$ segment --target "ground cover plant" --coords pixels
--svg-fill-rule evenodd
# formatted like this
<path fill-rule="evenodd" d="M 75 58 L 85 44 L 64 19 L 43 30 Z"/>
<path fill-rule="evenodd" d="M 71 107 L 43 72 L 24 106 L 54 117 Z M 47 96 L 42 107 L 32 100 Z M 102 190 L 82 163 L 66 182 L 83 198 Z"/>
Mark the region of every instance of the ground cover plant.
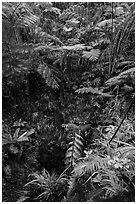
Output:
<path fill-rule="evenodd" d="M 130 2 L 34 2 L 2 2 L 2 9 L 2 132 L 2 188 L 3 202 L 128 202 L 135 202 L 135 196 L 135 83 L 135 4 Z"/>

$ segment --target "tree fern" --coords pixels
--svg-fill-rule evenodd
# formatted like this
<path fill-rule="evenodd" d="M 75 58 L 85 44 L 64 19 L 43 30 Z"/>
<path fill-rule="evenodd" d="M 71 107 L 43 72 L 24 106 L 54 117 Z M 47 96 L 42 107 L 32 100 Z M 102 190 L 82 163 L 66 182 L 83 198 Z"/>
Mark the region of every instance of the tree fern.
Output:
<path fill-rule="evenodd" d="M 81 149 L 83 145 L 82 138 L 79 134 L 75 133 L 74 132 L 72 136 L 72 140 L 73 141 L 69 142 L 69 147 L 66 153 L 66 160 L 65 162 L 67 166 L 72 165 L 70 166 L 74 166 L 77 159 L 80 157 L 81 153 Z"/>

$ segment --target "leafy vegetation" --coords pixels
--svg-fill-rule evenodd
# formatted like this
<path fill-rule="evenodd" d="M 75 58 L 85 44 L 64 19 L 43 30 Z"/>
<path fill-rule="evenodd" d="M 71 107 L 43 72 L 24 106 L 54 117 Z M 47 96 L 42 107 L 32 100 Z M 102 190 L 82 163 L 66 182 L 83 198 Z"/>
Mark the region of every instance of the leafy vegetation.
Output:
<path fill-rule="evenodd" d="M 54 2 L 2 2 L 2 92 L 3 124 L 2 143 L 3 201 L 38 202 L 96 202 L 135 201 L 135 103 L 135 4 L 130 2 Z"/>

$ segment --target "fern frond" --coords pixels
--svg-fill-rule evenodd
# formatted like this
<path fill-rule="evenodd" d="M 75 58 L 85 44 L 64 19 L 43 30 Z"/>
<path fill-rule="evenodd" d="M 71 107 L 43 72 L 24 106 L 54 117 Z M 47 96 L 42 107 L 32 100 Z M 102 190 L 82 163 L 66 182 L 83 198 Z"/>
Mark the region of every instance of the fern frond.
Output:
<path fill-rule="evenodd" d="M 133 159 L 136 159 L 134 158 L 135 156 L 135 147 L 132 145 L 127 144 L 129 145 L 126 146 L 117 148 L 116 152 L 119 152 L 122 158 L 129 158 L 129 157 Z"/>
<path fill-rule="evenodd" d="M 96 24 L 98 25 L 95 26 L 100 27 L 107 27 L 105 26 L 111 27 L 112 25 L 112 19 L 106 19 L 108 20 L 104 20 Z M 113 19 L 113 23 L 116 23 L 116 21 L 117 20 Z"/>
<path fill-rule="evenodd" d="M 105 83 L 107 86 L 111 86 L 116 85 L 123 84 L 129 81 L 129 80 L 131 77 L 134 81 L 135 72 L 135 68 L 131 68 L 123 72 L 121 72 L 118 76 L 110 78 L 110 79 L 105 82 Z"/>
<path fill-rule="evenodd" d="M 91 61 L 95 61 L 99 58 L 100 52 L 100 50 L 98 49 L 93 49 L 90 51 L 83 51 L 83 56 L 82 57 L 87 59 Z"/>
<path fill-rule="evenodd" d="M 116 194 L 116 193 L 121 192 L 126 189 L 124 188 L 123 183 L 120 179 L 116 172 L 116 171 L 108 169 L 105 169 L 101 171 L 102 178 L 101 180 L 101 184 L 106 191 L 106 197 L 111 197 Z"/>
<path fill-rule="evenodd" d="M 99 46 L 106 44 L 109 45 L 110 44 L 110 40 L 106 38 L 101 38 L 99 39 L 94 42 L 92 42 L 92 46 L 94 47 Z"/>
<path fill-rule="evenodd" d="M 85 87 L 83 88 L 78 89 L 74 92 L 81 94 L 90 93 L 99 95 L 103 97 L 112 97 L 114 96 L 109 93 L 104 93 L 100 90 L 97 89 L 99 88 Z"/>
<path fill-rule="evenodd" d="M 65 21 L 73 18 L 78 19 L 80 17 L 87 17 L 87 11 L 85 7 L 83 6 L 85 5 L 72 5 L 74 6 L 70 6 L 68 9 L 64 10 L 60 17 L 61 20 Z"/>
<path fill-rule="evenodd" d="M 120 73 L 119 76 L 122 76 L 127 75 L 125 76 L 130 75 L 136 74 L 135 73 L 135 68 L 131 68 L 127 70 Z"/>
<path fill-rule="evenodd" d="M 74 165 L 76 160 L 80 157 L 81 153 L 81 147 L 83 146 L 82 137 L 76 133 L 74 133 L 74 135 L 72 139 L 73 141 L 70 142 L 69 145 L 70 146 L 66 153 L 66 165 L 72 165 L 72 166 Z"/>
<path fill-rule="evenodd" d="M 48 86 L 50 86 L 50 87 L 58 89 L 59 88 L 59 84 L 60 80 L 58 72 L 59 72 L 55 67 L 48 65 L 41 65 L 43 64 L 39 65 L 38 71 L 45 80 Z"/>
<path fill-rule="evenodd" d="M 84 44 L 74 44 L 76 45 L 69 46 L 69 45 L 67 46 L 63 46 L 59 48 L 56 49 L 58 50 L 62 50 L 75 51 L 83 50 L 87 49 L 91 49 L 92 47 L 91 46 L 87 46 Z"/>
<path fill-rule="evenodd" d="M 104 158 L 97 155 L 92 155 L 83 161 L 78 163 L 74 169 L 74 171 L 76 175 L 76 176 L 80 176 L 84 174 L 90 173 L 94 173 L 96 171 L 100 169 L 104 169 L 104 168 L 108 167 L 108 159 L 109 158 L 105 157 Z"/>
<path fill-rule="evenodd" d="M 135 62 L 133 61 L 121 61 L 123 62 L 118 62 L 116 66 L 117 69 L 124 69 L 132 67 L 135 67 Z"/>
<path fill-rule="evenodd" d="M 48 14 L 50 11 L 52 15 L 52 12 L 60 16 L 61 14 L 61 13 L 60 9 L 59 9 L 55 7 L 51 6 L 52 7 L 45 8 L 44 13 L 45 11 L 45 15 L 48 11 Z"/>

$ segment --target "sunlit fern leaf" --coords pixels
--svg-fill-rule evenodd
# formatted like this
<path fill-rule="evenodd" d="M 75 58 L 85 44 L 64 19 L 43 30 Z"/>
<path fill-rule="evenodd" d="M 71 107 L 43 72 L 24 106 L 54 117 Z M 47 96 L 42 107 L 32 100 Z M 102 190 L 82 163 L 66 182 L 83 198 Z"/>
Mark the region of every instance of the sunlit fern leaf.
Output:
<path fill-rule="evenodd" d="M 84 44 L 75 44 L 77 45 L 67 46 L 63 46 L 59 48 L 56 49 L 59 50 L 69 50 L 72 51 L 70 50 L 75 51 L 88 49 L 91 49 L 92 47 L 91 46 L 87 46 Z"/>
<path fill-rule="evenodd" d="M 104 20 L 98 23 L 97 24 L 96 26 L 100 27 L 104 27 L 108 26 L 108 27 L 112 26 L 112 19 L 106 19 L 108 20 Z M 116 22 L 115 18 L 114 20 L 113 18 L 113 24 L 117 23 Z"/>
<path fill-rule="evenodd" d="M 58 37 L 50 35 L 50 34 L 45 33 L 44 36 L 46 38 L 53 40 L 55 42 L 59 43 L 60 45 L 64 45 Z"/>
<path fill-rule="evenodd" d="M 81 22 L 73 18 L 71 19 L 66 21 L 66 23 L 73 27 L 78 27 L 79 23 Z"/>
<path fill-rule="evenodd" d="M 121 61 L 123 62 L 118 62 L 116 66 L 116 68 L 121 69 L 125 69 L 126 67 L 130 68 L 128 67 L 134 67 L 135 66 L 135 62 L 133 61 Z"/>
<path fill-rule="evenodd" d="M 112 97 L 114 96 L 109 93 L 104 93 L 100 90 L 99 90 L 96 88 L 89 87 L 85 87 L 83 88 L 78 89 L 74 92 L 81 94 L 90 93 L 99 95 L 103 97 Z"/>
<path fill-rule="evenodd" d="M 75 18 L 76 19 L 80 17 L 87 17 L 87 11 L 85 7 L 83 6 L 85 5 L 73 5 L 71 6 L 65 10 L 63 12 L 60 17 L 60 20 L 64 20 L 65 22 L 65 20 Z"/>
<path fill-rule="evenodd" d="M 82 57 L 87 59 L 91 61 L 95 61 L 99 58 L 100 52 L 100 50 L 98 49 L 93 49 L 90 51 L 83 51 L 83 56 Z"/>
<path fill-rule="evenodd" d="M 75 145 L 79 148 L 81 149 L 80 145 L 83 146 L 82 139 L 80 136 L 79 140 L 76 136 L 75 138 Z"/>
<path fill-rule="evenodd" d="M 39 53 L 41 51 L 45 53 L 48 51 L 56 50 L 56 47 L 47 45 L 40 44 L 36 44 L 32 47 L 34 48 L 34 52 L 38 52 Z"/>
<path fill-rule="evenodd" d="M 48 8 L 45 8 L 44 12 L 45 10 L 45 15 L 46 13 L 47 12 L 51 12 L 52 15 L 52 11 L 53 12 L 58 15 L 61 15 L 61 13 L 60 9 L 59 9 L 55 7 L 52 6 Z"/>
<path fill-rule="evenodd" d="M 91 155 L 91 156 L 87 158 L 83 161 L 78 163 L 74 169 L 74 171 L 76 175 L 76 176 L 80 176 L 84 174 L 91 173 L 92 173 L 100 169 L 105 168 L 108 166 L 108 158 L 104 157 L 104 158 L 97 155 Z"/>
<path fill-rule="evenodd" d="M 69 27 L 65 26 L 63 27 L 63 31 L 68 32 L 72 31 L 73 29 L 73 27 Z"/>
<path fill-rule="evenodd" d="M 125 71 L 120 73 L 118 76 L 110 78 L 110 79 L 105 82 L 106 85 L 109 86 L 117 85 L 125 83 L 129 81 L 129 78 L 132 78 L 134 81 L 135 72 L 135 68 L 131 68 Z"/>
<path fill-rule="evenodd" d="M 15 26 L 19 28 L 23 28 L 27 27 L 31 28 L 33 26 L 37 23 L 39 19 L 37 17 L 33 16 L 23 16 L 25 17 L 21 17 L 17 19 Z"/>
<path fill-rule="evenodd" d="M 69 144 L 70 147 L 68 149 L 66 153 L 66 162 L 65 160 L 66 165 L 74 165 L 76 160 L 80 157 L 81 153 L 81 148 L 83 145 L 82 141 L 82 137 L 76 133 L 73 135 L 73 136 L 72 140 Z"/>
<path fill-rule="evenodd" d="M 105 82 L 105 85 L 108 86 L 118 85 L 122 84 L 126 81 L 127 77 L 123 76 L 125 77 L 120 77 L 119 76 L 111 78 Z"/>
<path fill-rule="evenodd" d="M 60 78 L 59 77 L 58 70 L 56 68 L 49 65 L 41 65 L 43 64 L 39 65 L 38 71 L 45 80 L 48 86 L 50 86 L 50 87 L 58 89 L 59 87 Z"/>
<path fill-rule="evenodd" d="M 103 44 L 104 46 L 104 44 L 108 44 L 109 45 L 110 44 L 110 40 L 106 38 L 101 38 L 99 39 L 94 42 L 92 42 L 92 45 L 93 47 L 100 46 Z"/>
<path fill-rule="evenodd" d="M 123 182 L 121 182 L 121 181 L 117 174 L 115 170 L 105 169 L 104 168 L 101 172 L 102 177 L 101 182 L 101 184 L 106 191 L 106 196 L 110 196 L 111 197 L 117 193 L 117 192 L 125 190 L 124 185 L 123 187 Z"/>
<path fill-rule="evenodd" d="M 127 70 L 120 73 L 119 76 L 122 76 L 127 75 L 125 76 L 130 75 L 136 74 L 135 73 L 135 68 L 131 68 Z"/>
<path fill-rule="evenodd" d="M 35 131 L 36 130 L 32 129 L 30 130 L 29 130 L 24 133 L 20 136 L 19 136 L 17 141 L 20 142 L 25 141 L 29 141 L 29 136 L 35 133 Z"/>
<path fill-rule="evenodd" d="M 132 145 L 128 145 L 126 146 L 117 148 L 117 150 L 116 151 L 120 153 L 121 157 L 125 158 L 132 157 L 134 160 L 135 154 L 135 147 Z"/>

